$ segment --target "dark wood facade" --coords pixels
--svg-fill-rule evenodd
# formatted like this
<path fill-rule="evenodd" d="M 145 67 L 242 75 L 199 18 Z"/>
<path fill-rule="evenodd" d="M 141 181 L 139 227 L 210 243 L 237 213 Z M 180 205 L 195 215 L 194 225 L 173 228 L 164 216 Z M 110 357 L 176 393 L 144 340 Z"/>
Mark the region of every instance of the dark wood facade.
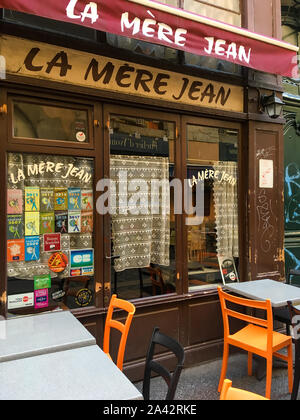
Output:
<path fill-rule="evenodd" d="M 284 277 L 284 260 L 283 243 L 284 239 L 283 206 L 283 119 L 271 120 L 258 110 L 259 91 L 266 93 L 273 91 L 282 92 L 281 78 L 244 69 L 242 77 L 176 66 L 162 65 L 167 70 L 184 73 L 212 80 L 221 80 L 244 87 L 244 112 L 237 113 L 155 100 L 140 97 L 130 98 L 125 94 L 115 93 L 14 75 L 1 82 L 0 93 L 1 106 L 8 105 L 8 114 L 3 107 L 0 117 L 1 142 L 0 165 L 1 178 L 6 186 L 6 152 L 28 152 L 91 157 L 95 159 L 95 179 L 101 179 L 109 173 L 109 147 L 107 122 L 110 111 L 126 109 L 131 115 L 138 115 L 141 111 L 148 115 L 167 115 L 169 120 L 174 121 L 178 130 L 176 152 L 179 177 L 184 179 L 186 168 L 185 157 L 186 153 L 185 124 L 189 121 L 202 121 L 214 126 L 226 125 L 238 129 L 240 134 L 239 171 L 240 277 L 242 281 L 266 278 L 282 281 Z M 186 351 L 186 366 L 220 357 L 223 345 L 223 331 L 221 313 L 216 289 L 188 293 L 187 267 L 184 262 L 187 244 L 184 219 L 177 217 L 177 293 L 133 300 L 137 309 L 127 343 L 125 362 L 125 373 L 133 380 L 141 380 L 146 352 L 153 327 L 158 326 L 161 330 L 180 341 Z M 95 142 L 87 147 L 73 148 L 44 141 L 37 145 L 27 140 L 14 142 L 11 135 L 11 114 L 10 97 L 21 96 L 82 104 L 92 110 L 93 119 L 90 123 Z M 107 258 L 110 254 L 105 239 L 107 235 L 107 219 L 95 213 L 95 246 L 96 296 L 95 307 L 73 310 L 74 314 L 97 339 L 98 344 L 102 346 L 105 317 L 111 293 L 110 271 Z M 269 36 L 280 38 L 280 0 L 271 0 L 273 13 L 266 14 L 264 6 L 260 1 L 244 0 L 243 26 Z M 2 33 L 73 48 L 70 41 L 54 35 L 51 40 L 46 34 L 22 30 L 3 24 Z M 266 190 L 259 189 L 259 159 L 270 159 L 274 161 L 274 188 Z M 1 314 L 6 315 L 6 264 L 1 263 Z M 129 60 L 128 55 L 104 46 L 100 53 L 106 56 Z M 6 215 L 6 189 L 0 188 L 0 212 Z M 157 63 L 147 58 L 131 57 L 130 61 L 156 67 Z M 79 44 L 77 49 L 95 53 L 96 45 Z M 0 224 L 0 236 L 6 238 L 5 217 Z M 0 255 L 6 255 L 6 245 L 4 239 L 0 243 Z M 162 355 L 166 360 L 169 355 Z"/>

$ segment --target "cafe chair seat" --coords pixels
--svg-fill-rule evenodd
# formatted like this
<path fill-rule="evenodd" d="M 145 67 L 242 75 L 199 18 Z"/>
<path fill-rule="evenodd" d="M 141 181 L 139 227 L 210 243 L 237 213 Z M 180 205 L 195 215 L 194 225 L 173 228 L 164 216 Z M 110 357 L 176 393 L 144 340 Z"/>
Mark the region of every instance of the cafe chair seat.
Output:
<path fill-rule="evenodd" d="M 168 387 L 168 389 L 165 398 L 161 398 L 161 400 L 173 400 L 175 395 L 180 376 L 184 365 L 185 356 L 183 347 L 174 339 L 160 332 L 158 327 L 154 327 L 152 336 L 148 350 L 146 361 L 143 385 L 143 394 L 144 400 L 150 400 L 150 382 L 152 373 L 156 373 L 164 379 Z M 155 359 L 154 361 L 154 353 L 157 345 L 164 347 L 164 349 L 170 351 L 176 356 L 177 360 L 176 366 L 173 373 Z"/>
<path fill-rule="evenodd" d="M 123 364 L 127 339 L 132 320 L 136 309 L 134 305 L 126 300 L 118 299 L 117 295 L 113 294 L 111 299 L 107 314 L 105 325 L 103 345 L 103 350 L 111 360 L 113 360 L 110 353 L 110 343 L 111 329 L 113 328 L 118 330 L 121 334 L 118 351 L 116 364 L 121 371 L 123 370 Z M 113 319 L 114 309 L 119 309 L 127 313 L 125 323 L 123 323 L 117 320 Z"/>
<path fill-rule="evenodd" d="M 236 401 L 245 400 L 243 401 L 250 400 L 263 400 L 267 401 L 268 399 L 258 394 L 232 387 L 232 381 L 225 379 L 223 385 L 220 397 L 220 401 L 231 400 L 231 401 L 236 400 Z"/>
<path fill-rule="evenodd" d="M 288 366 L 288 380 L 289 392 L 292 393 L 293 383 L 293 361 L 292 338 L 283 334 L 278 333 L 273 331 L 273 316 L 271 302 L 270 300 L 262 301 L 251 300 L 234 296 L 223 291 L 221 287 L 218 287 L 218 291 L 220 300 L 224 327 L 224 345 L 222 369 L 219 384 L 218 391 L 221 392 L 226 375 L 229 355 L 229 346 L 231 345 L 242 349 L 248 352 L 248 375 L 252 376 L 252 368 L 253 354 L 256 354 L 266 359 L 267 364 L 266 385 L 266 398 L 270 400 L 271 396 L 273 357 L 279 358 L 287 362 Z M 247 325 L 235 333 L 230 335 L 230 319 L 244 321 Z M 265 318 L 256 316 L 256 310 L 264 312 Z M 287 348 L 287 355 L 277 352 L 283 348 Z M 245 314 L 245 308 L 249 311 Z M 247 314 L 251 310 L 251 315 Z"/>

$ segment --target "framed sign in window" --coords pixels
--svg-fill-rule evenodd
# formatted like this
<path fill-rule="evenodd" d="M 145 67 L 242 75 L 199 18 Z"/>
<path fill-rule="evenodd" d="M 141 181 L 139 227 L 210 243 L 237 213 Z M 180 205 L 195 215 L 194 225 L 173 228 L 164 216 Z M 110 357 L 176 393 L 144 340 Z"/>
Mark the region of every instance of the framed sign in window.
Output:
<path fill-rule="evenodd" d="M 218 256 L 218 259 L 221 273 L 224 286 L 225 285 L 231 283 L 239 282 L 239 279 L 234 260 L 235 259 L 231 256 Z"/>

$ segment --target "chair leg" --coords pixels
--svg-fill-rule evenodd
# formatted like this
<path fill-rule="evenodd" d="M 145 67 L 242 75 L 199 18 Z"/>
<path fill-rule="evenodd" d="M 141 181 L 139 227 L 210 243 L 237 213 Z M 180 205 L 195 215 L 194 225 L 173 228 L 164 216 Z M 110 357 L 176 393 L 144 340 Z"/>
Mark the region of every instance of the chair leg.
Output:
<path fill-rule="evenodd" d="M 218 388 L 218 392 L 220 393 L 222 389 L 223 383 L 226 377 L 227 367 L 228 363 L 229 351 L 229 344 L 224 342 L 223 359 L 222 363 L 222 367 L 220 379 Z"/>
<path fill-rule="evenodd" d="M 253 368 L 252 370 L 253 362 L 253 354 L 250 352 L 248 352 L 248 375 L 251 376 L 252 376 L 252 374 Z"/>
<path fill-rule="evenodd" d="M 272 377 L 272 373 L 273 357 L 267 359 L 267 363 L 266 378 L 266 393 L 265 397 L 269 399 L 271 399 L 271 393 Z"/>
<path fill-rule="evenodd" d="M 289 393 L 292 393 L 293 389 L 293 351 L 292 342 L 288 347 L 288 379 L 289 389 Z"/>
<path fill-rule="evenodd" d="M 300 354 L 297 343 L 296 342 L 295 349 L 296 347 L 295 358 L 295 363 L 294 376 L 294 380 L 292 394 L 291 399 L 293 400 L 297 400 L 298 393 L 300 380 Z"/>

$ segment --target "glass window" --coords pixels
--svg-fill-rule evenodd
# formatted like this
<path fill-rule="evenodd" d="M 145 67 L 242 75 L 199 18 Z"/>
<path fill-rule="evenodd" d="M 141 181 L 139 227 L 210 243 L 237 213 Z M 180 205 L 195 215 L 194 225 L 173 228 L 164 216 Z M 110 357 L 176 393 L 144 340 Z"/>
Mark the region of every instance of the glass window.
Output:
<path fill-rule="evenodd" d="M 7 227 L 7 262 L 8 284 L 8 312 L 14 313 L 44 309 L 51 309 L 63 305 L 69 308 L 77 308 L 94 304 L 94 260 L 93 237 L 93 180 L 94 164 L 92 159 L 38 154 L 8 153 Z"/>
<path fill-rule="evenodd" d="M 113 285 L 112 289 L 122 298 L 129 299 L 151 296 L 175 292 L 176 269 L 175 258 L 175 219 L 172 201 L 169 194 L 169 179 L 174 176 L 174 155 L 175 125 L 166 121 L 117 115 L 112 115 L 110 122 L 110 143 L 111 153 L 110 162 L 111 180 L 115 182 L 116 188 L 112 195 L 113 211 L 111 216 L 112 226 L 112 255 L 116 257 L 113 261 L 111 271 Z"/>
<path fill-rule="evenodd" d="M 81 143 L 89 143 L 89 126 L 88 111 L 86 110 L 39 104 L 21 101 L 17 100 L 13 100 L 13 137 L 18 138 L 25 138 L 51 140 L 63 141 Z"/>
<path fill-rule="evenodd" d="M 238 267 L 239 248 L 238 239 L 238 200 L 237 196 L 238 176 L 238 131 L 229 129 L 187 124 L 188 153 L 188 173 L 189 187 L 193 189 L 193 193 L 195 197 L 197 182 L 204 182 L 204 217 L 201 224 L 188 226 L 188 267 L 189 287 L 191 291 L 209 287 L 212 285 L 222 283 L 222 274 L 227 282 L 233 281 L 234 265 Z M 229 267 L 228 260 L 233 262 Z M 219 268 L 222 263 L 222 273 Z"/>
<path fill-rule="evenodd" d="M 198 14 L 204 16 L 227 23 L 236 26 L 241 26 L 241 19 L 240 0 L 184 0 L 184 9 Z"/>

